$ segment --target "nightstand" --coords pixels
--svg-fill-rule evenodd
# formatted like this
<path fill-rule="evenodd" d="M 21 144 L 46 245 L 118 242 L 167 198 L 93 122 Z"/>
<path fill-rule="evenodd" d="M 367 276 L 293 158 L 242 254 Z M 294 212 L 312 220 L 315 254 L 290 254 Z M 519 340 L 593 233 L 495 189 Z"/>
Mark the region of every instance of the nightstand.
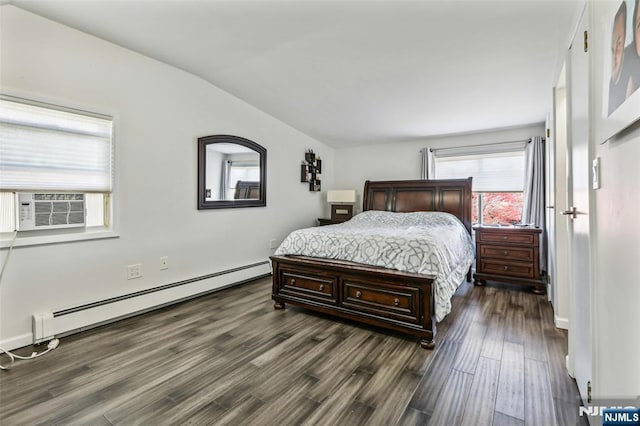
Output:
<path fill-rule="evenodd" d="M 318 218 L 317 221 L 318 219 L 319 226 L 331 225 L 332 224 L 337 224 L 345 222 L 347 220 L 333 220 L 329 218 Z"/>
<path fill-rule="evenodd" d="M 534 293 L 539 294 L 545 293 L 539 266 L 539 241 L 542 230 L 538 228 L 528 227 L 502 227 L 474 226 L 476 241 L 476 272 L 474 276 L 474 285 L 485 285 L 487 280 L 511 283 L 531 286 Z"/>

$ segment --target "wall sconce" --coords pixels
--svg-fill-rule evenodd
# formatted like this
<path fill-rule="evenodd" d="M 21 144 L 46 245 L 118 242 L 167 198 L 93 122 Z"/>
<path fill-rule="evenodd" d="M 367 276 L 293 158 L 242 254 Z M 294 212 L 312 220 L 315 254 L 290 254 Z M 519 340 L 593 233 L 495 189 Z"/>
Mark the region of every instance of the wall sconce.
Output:
<path fill-rule="evenodd" d="M 356 201 L 356 190 L 331 190 L 327 192 L 327 202 L 332 204 L 331 209 L 331 220 L 336 221 L 348 221 L 353 215 L 353 205 Z"/>
<path fill-rule="evenodd" d="M 320 157 L 316 157 L 314 151 L 310 149 L 305 152 L 305 160 L 301 164 L 301 183 L 309 183 L 309 190 L 313 192 L 319 192 L 321 189 L 321 182 L 322 162 Z"/>

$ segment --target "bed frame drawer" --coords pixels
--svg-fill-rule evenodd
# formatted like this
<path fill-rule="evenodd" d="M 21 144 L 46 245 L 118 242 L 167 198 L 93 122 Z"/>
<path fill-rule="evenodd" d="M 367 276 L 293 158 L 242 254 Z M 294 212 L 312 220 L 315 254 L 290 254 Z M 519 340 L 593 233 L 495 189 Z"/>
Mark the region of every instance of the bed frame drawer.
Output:
<path fill-rule="evenodd" d="M 281 270 L 281 281 L 283 285 L 280 291 L 282 294 L 286 294 L 324 301 L 333 302 L 337 302 L 337 278 L 323 275 L 315 275 L 293 271 Z"/>
<path fill-rule="evenodd" d="M 345 277 L 341 285 L 343 292 L 342 305 L 349 308 L 356 309 L 362 312 L 381 315 L 388 318 L 394 318 L 405 322 L 416 323 L 420 322 L 419 300 L 420 294 L 419 289 L 415 287 L 392 286 L 387 284 L 383 286 L 370 283 L 348 277 Z"/>

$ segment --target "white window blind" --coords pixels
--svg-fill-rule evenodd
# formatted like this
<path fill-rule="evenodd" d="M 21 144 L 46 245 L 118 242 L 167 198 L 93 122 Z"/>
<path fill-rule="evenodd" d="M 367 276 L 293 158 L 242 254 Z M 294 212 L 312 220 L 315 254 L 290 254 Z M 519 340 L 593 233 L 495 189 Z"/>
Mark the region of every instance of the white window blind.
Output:
<path fill-rule="evenodd" d="M 468 148 L 464 149 L 456 148 L 434 150 L 435 179 L 448 179 L 473 177 L 473 192 L 523 192 L 524 180 L 524 143 L 511 144 L 497 144 L 489 146 Z"/>
<path fill-rule="evenodd" d="M 20 100 L 3 96 L 0 100 L 0 190 L 49 190 L 111 192 L 112 187 L 112 138 L 113 120 L 109 117 Z"/>

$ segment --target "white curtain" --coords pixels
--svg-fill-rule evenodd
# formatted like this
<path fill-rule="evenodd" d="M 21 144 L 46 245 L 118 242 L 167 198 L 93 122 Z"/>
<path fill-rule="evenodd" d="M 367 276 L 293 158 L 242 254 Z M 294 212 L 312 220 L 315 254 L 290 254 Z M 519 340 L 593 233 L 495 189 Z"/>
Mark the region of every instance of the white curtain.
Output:
<path fill-rule="evenodd" d="M 435 172 L 433 151 L 429 148 L 424 148 L 420 151 L 421 157 L 421 179 L 426 180 L 431 179 L 435 179 Z"/>
<path fill-rule="evenodd" d="M 522 224 L 533 224 L 543 230 L 540 243 L 540 268 L 546 271 L 546 232 L 544 228 L 545 222 L 544 189 L 544 137 L 537 136 L 532 138 L 525 148 L 525 172 L 522 219 Z"/>
<path fill-rule="evenodd" d="M 222 172 L 221 181 L 220 196 L 219 200 L 224 200 L 233 199 L 232 193 L 229 197 L 230 175 L 232 162 L 228 160 L 223 160 Z"/>

